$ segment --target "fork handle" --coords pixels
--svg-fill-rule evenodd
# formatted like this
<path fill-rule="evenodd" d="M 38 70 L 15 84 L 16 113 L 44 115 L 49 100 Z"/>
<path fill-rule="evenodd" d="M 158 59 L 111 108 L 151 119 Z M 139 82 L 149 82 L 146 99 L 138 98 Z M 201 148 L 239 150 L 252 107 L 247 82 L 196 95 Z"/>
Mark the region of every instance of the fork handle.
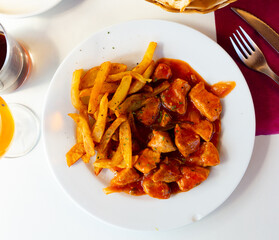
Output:
<path fill-rule="evenodd" d="M 274 73 L 268 65 L 267 66 L 267 67 L 262 69 L 262 70 L 261 72 L 265 74 L 275 81 L 279 86 L 279 76 Z"/>

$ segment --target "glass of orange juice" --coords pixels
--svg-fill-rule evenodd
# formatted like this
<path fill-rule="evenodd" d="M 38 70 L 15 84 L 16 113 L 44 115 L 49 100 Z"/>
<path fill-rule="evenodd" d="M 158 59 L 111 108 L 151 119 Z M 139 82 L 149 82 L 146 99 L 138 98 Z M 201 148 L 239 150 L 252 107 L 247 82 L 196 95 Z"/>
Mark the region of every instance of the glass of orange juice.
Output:
<path fill-rule="evenodd" d="M 0 158 L 5 157 L 10 158 L 19 157 L 24 155 L 30 152 L 36 145 L 39 139 L 40 131 L 39 121 L 36 115 L 27 107 L 21 104 L 16 103 L 12 103 L 8 105 L 0 95 Z"/>

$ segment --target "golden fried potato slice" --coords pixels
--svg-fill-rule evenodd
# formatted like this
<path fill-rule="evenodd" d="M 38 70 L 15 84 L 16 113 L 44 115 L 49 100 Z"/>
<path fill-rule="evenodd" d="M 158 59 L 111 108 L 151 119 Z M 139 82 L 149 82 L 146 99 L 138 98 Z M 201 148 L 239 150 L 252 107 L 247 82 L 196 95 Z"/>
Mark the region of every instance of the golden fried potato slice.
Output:
<path fill-rule="evenodd" d="M 132 79 L 133 78 L 129 75 L 127 75 L 122 78 L 121 82 L 111 100 L 109 101 L 108 106 L 111 110 L 115 111 L 119 105 L 123 102 L 127 95 L 129 90 Z"/>
<path fill-rule="evenodd" d="M 119 144 L 116 151 L 113 155 L 111 159 L 105 158 L 97 158 L 96 161 L 92 164 L 96 167 L 105 168 L 111 168 L 115 167 L 122 162 L 123 158 L 122 152 L 120 144 Z"/>
<path fill-rule="evenodd" d="M 146 83 L 143 83 L 143 82 L 139 80 L 135 80 L 131 85 L 130 89 L 129 90 L 129 94 L 131 94 L 135 93 L 139 91 L 144 87 Z M 152 60 L 150 64 L 143 74 L 142 76 L 145 78 L 150 79 L 153 72 L 155 68 L 155 62 Z"/>
<path fill-rule="evenodd" d="M 103 94 L 107 92 L 110 93 L 114 93 L 117 89 L 119 85 L 118 83 L 110 83 L 104 82 L 101 91 L 100 89 L 100 94 Z M 86 88 L 80 91 L 80 98 L 90 97 L 91 92 L 93 88 L 92 87 L 90 88 Z"/>
<path fill-rule="evenodd" d="M 87 121 L 82 115 L 78 114 L 68 114 L 76 123 L 78 126 L 79 127 L 82 129 L 83 141 L 85 152 L 89 154 L 90 156 L 94 156 L 95 154 L 93 138 L 92 138 L 90 129 Z"/>
<path fill-rule="evenodd" d="M 79 126 L 77 126 L 76 129 L 76 142 L 79 143 L 83 143 L 83 141 L 82 128 Z"/>
<path fill-rule="evenodd" d="M 87 153 L 83 155 L 82 158 L 83 162 L 85 163 L 89 163 L 90 161 L 91 156 Z"/>
<path fill-rule="evenodd" d="M 147 69 L 151 62 L 156 48 L 157 47 L 157 43 L 155 42 L 150 42 L 148 47 L 141 62 L 135 67 L 132 71 L 136 72 L 140 74 L 143 74 L 146 69 Z"/>
<path fill-rule="evenodd" d="M 107 146 L 113 135 L 116 130 L 123 122 L 127 120 L 127 118 L 126 117 L 121 115 L 112 122 L 112 123 L 106 131 L 101 140 L 100 144 L 97 148 L 97 150 L 103 152 Z"/>
<path fill-rule="evenodd" d="M 128 120 L 125 120 L 121 125 L 119 131 L 119 140 L 120 140 L 119 144 L 120 144 L 124 160 L 126 163 L 128 168 L 131 168 L 133 164 L 132 157 L 132 140 L 131 129 Z"/>
<path fill-rule="evenodd" d="M 80 159 L 85 153 L 85 152 L 84 148 L 83 143 L 76 143 L 66 154 L 67 165 L 70 167 L 72 165 Z"/>
<path fill-rule="evenodd" d="M 92 132 L 92 136 L 94 141 L 99 143 L 100 142 L 105 130 L 107 113 L 108 111 L 108 97 L 107 99 L 108 93 L 105 93 L 100 102 L 98 114 L 97 119 Z"/>
<path fill-rule="evenodd" d="M 159 94 L 164 91 L 170 87 L 170 83 L 167 81 L 165 81 L 158 86 L 154 88 L 153 93 L 151 93 L 151 96 L 155 96 Z"/>
<path fill-rule="evenodd" d="M 126 72 L 116 73 L 118 74 L 109 75 L 106 80 L 106 82 L 115 82 L 120 81 L 123 77 L 128 75 L 132 76 L 133 79 L 137 79 L 136 80 L 145 84 L 146 82 L 150 82 L 153 80 L 151 79 L 145 78 L 140 74 L 136 72 L 130 71 L 124 71 Z"/>
<path fill-rule="evenodd" d="M 88 113 L 93 114 L 94 114 L 98 107 L 98 97 L 102 88 L 103 84 L 109 73 L 111 68 L 111 63 L 109 62 L 105 62 L 101 64 L 100 69 L 98 72 L 93 88 L 91 92 L 88 107 Z"/>
<path fill-rule="evenodd" d="M 82 78 L 80 84 L 80 89 L 84 89 L 93 87 L 95 80 L 97 76 L 98 71 L 100 70 L 100 66 L 96 66 L 88 70 L 84 76 Z M 109 73 L 110 74 L 115 74 L 126 71 L 127 67 L 125 64 L 117 63 L 112 63 L 111 65 L 111 69 Z"/>
<path fill-rule="evenodd" d="M 80 99 L 79 94 L 80 96 L 79 84 L 80 86 L 80 80 L 83 73 L 83 69 L 79 69 L 79 70 L 74 71 L 72 79 L 71 88 L 71 101 L 73 106 L 78 110 L 80 110 L 85 107 Z"/>
<path fill-rule="evenodd" d="M 117 107 L 117 109 L 115 112 L 116 116 L 118 116 L 124 114 L 124 115 L 130 112 L 133 112 L 137 110 L 143 106 L 145 102 L 149 95 L 148 94 L 138 93 L 140 94 L 136 94 L 132 95 L 125 99 L 125 101 Z"/>

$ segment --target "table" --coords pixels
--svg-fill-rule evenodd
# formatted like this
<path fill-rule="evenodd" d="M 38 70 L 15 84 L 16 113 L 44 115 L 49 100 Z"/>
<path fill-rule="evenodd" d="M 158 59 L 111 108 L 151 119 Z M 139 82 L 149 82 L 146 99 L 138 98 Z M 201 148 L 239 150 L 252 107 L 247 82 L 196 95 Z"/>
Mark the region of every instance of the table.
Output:
<path fill-rule="evenodd" d="M 157 239 L 205 239 L 209 240 L 234 239 L 279 239 L 278 225 L 279 221 L 279 190 L 278 186 L 279 178 L 278 170 L 279 166 L 279 135 L 257 136 L 250 164 L 242 180 L 234 192 L 220 207 L 200 221 L 182 228 L 169 231 L 139 232 L 117 228 L 103 223 L 84 212 L 73 202 L 69 198 L 58 185 L 51 172 L 44 152 L 42 138 L 33 151 L 24 157 L 13 159 L 1 159 L 0 164 L 0 239 L 6 240 L 59 239 Z M 34 64 L 31 76 L 19 89 L 3 97 L 9 102 L 19 102 L 28 106 L 34 110 L 41 120 L 45 96 L 52 77 L 60 63 L 75 46 L 94 32 L 112 24 L 134 19 L 164 19 L 184 24 L 198 30 L 216 41 L 214 18 L 214 13 L 203 15 L 193 14 L 192 15 L 169 13 L 142 0 L 93 0 L 63 0 L 54 8 L 40 15 L 22 19 L 0 19 L 7 31 L 31 51 L 34 60 Z"/>

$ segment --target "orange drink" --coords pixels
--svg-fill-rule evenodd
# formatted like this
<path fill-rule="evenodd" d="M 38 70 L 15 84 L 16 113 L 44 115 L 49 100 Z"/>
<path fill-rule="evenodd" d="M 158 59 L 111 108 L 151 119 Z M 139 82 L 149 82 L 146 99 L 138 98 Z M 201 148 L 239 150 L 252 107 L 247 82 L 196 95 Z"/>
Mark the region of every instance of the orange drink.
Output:
<path fill-rule="evenodd" d="M 0 159 L 6 153 L 10 145 L 13 138 L 15 127 L 13 118 L 10 110 L 8 106 L 4 100 L 0 97 Z"/>

